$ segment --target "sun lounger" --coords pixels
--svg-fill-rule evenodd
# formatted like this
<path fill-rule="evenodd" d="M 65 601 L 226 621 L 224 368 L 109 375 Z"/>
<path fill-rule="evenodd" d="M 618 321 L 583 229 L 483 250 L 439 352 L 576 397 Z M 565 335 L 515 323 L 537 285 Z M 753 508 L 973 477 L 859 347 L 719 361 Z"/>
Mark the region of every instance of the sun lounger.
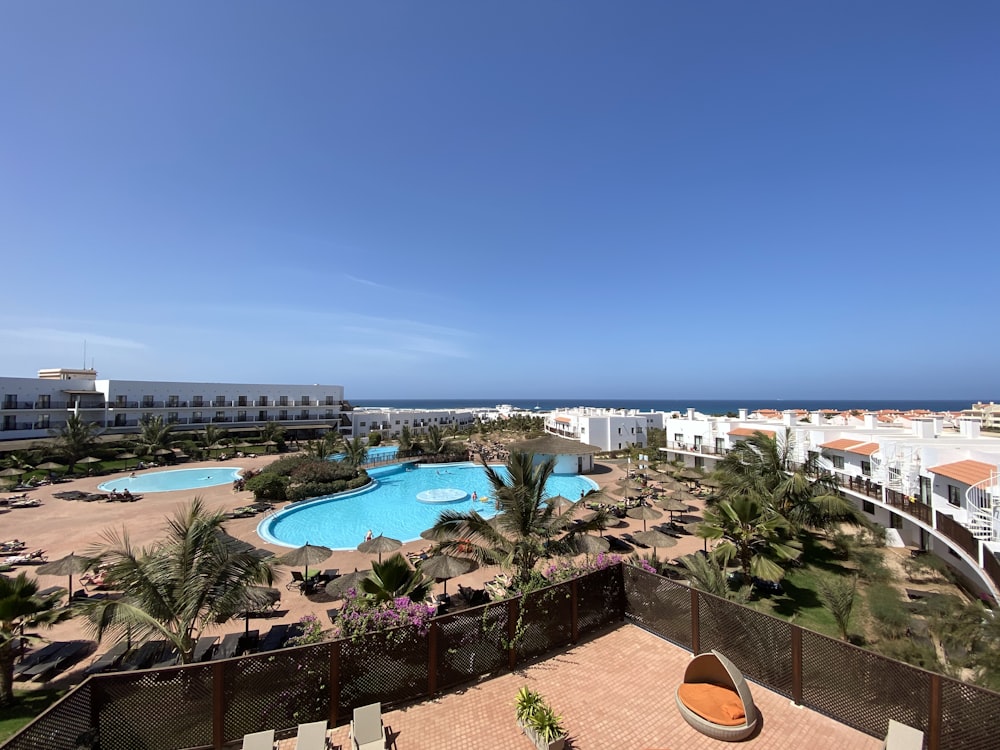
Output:
<path fill-rule="evenodd" d="M 156 661 L 152 664 L 150 668 L 157 669 L 173 666 L 177 664 L 179 659 L 178 651 L 173 647 L 169 647 L 164 650 Z"/>
<path fill-rule="evenodd" d="M 211 658 L 211 652 L 219 640 L 218 636 L 201 636 L 196 643 L 193 651 L 192 658 L 192 662 L 199 662 L 207 660 Z"/>
<path fill-rule="evenodd" d="M 19 676 L 25 671 L 41 661 L 48 659 L 60 650 L 63 646 L 63 642 L 54 642 L 28 654 L 14 668 L 14 674 L 15 678 Z"/>
<path fill-rule="evenodd" d="M 281 648 L 288 637 L 288 632 L 291 626 L 288 624 L 280 624 L 272 626 L 261 640 L 257 650 L 263 652 L 274 650 Z"/>
<path fill-rule="evenodd" d="M 328 724 L 326 720 L 303 724 L 299 724 L 298 727 L 295 750 L 326 750 L 328 745 L 327 740 L 327 732 Z"/>
<path fill-rule="evenodd" d="M 128 645 L 124 642 L 119 642 L 89 665 L 84 672 L 85 675 L 95 674 L 114 669 L 125 655 L 128 650 Z"/>
<path fill-rule="evenodd" d="M 216 649 L 212 659 L 214 660 L 231 658 L 237 655 L 241 638 L 243 633 L 230 633 L 223 637 L 222 641 Z"/>
<path fill-rule="evenodd" d="M 167 643 L 163 640 L 155 640 L 143 643 L 124 658 L 119 667 L 120 671 L 131 671 L 148 668 L 157 659 Z"/>
<path fill-rule="evenodd" d="M 676 690 L 675 701 L 681 715 L 693 728 L 715 739 L 725 741 L 739 741 L 751 735 L 756 728 L 759 716 L 748 685 L 743 675 L 728 658 L 714 650 L 694 656 L 686 668 L 683 681 Z"/>
<path fill-rule="evenodd" d="M 29 667 L 21 673 L 21 677 L 29 679 L 39 678 L 44 681 L 51 675 L 64 669 L 81 658 L 85 650 L 93 644 L 88 641 L 69 641 L 61 644 L 61 648 L 48 658 Z"/>

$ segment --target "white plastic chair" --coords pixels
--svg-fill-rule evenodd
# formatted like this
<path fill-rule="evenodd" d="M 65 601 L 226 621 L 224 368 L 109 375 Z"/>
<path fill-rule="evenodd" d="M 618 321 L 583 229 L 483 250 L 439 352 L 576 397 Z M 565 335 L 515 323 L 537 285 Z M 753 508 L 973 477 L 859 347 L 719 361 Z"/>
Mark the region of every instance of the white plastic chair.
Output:
<path fill-rule="evenodd" d="M 384 750 L 386 743 L 386 737 L 385 728 L 381 718 L 381 703 L 376 703 L 354 709 L 350 732 L 353 750 Z"/>
<path fill-rule="evenodd" d="M 296 750 L 326 750 L 327 746 L 327 730 L 328 726 L 327 721 L 318 721 L 299 725 L 298 726 Z"/>
<path fill-rule="evenodd" d="M 243 739 L 243 750 L 273 750 L 274 746 L 274 739 L 275 731 L 272 729 L 245 735 Z"/>

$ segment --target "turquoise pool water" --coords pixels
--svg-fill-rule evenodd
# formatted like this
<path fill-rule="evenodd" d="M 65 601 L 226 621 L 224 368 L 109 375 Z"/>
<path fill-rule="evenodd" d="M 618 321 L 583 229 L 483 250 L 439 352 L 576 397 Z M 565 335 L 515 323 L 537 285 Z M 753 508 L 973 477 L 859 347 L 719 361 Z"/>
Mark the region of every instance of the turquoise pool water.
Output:
<path fill-rule="evenodd" d="M 218 467 L 214 468 L 186 469 L 139 473 L 133 477 L 123 475 L 99 484 L 99 489 L 106 492 L 114 490 L 121 492 L 126 488 L 134 494 L 195 489 L 223 484 L 231 483 L 238 478 L 242 467 Z"/>
<path fill-rule="evenodd" d="M 386 460 L 395 457 L 399 450 L 398 446 L 375 446 L 366 450 L 366 462 L 376 462 L 382 460 Z M 345 458 L 346 454 L 341 452 L 330 456 L 331 459 L 339 461 Z"/>
<path fill-rule="evenodd" d="M 434 524 L 443 509 L 465 512 L 474 508 L 487 518 L 496 513 L 492 502 L 481 502 L 491 494 L 491 487 L 482 467 L 473 463 L 418 466 L 407 464 L 368 470 L 376 485 L 356 492 L 328 497 L 290 506 L 259 523 L 257 532 L 266 541 L 294 548 L 307 543 L 323 545 L 336 549 L 353 549 L 364 540 L 367 530 L 403 541 L 418 539 L 421 532 Z M 584 492 L 597 488 L 596 483 L 585 477 L 574 475 L 553 475 L 546 487 L 547 496 L 562 495 L 575 501 Z M 476 493 L 478 500 L 471 500 L 472 493 Z"/>

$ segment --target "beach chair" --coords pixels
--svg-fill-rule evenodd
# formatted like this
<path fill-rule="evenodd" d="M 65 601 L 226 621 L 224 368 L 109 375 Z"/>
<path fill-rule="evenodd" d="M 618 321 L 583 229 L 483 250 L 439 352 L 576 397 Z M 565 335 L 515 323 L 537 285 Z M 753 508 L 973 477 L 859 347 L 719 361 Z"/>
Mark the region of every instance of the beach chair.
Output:
<path fill-rule="evenodd" d="M 302 572 L 295 570 L 291 571 L 292 579 L 286 586 L 286 590 L 301 589 L 305 583 L 305 581 Z"/>
<path fill-rule="evenodd" d="M 214 660 L 231 658 L 236 656 L 240 646 L 240 642 L 243 637 L 242 633 L 237 632 L 227 634 L 223 639 L 221 643 L 216 650 L 212 658 Z"/>
<path fill-rule="evenodd" d="M 291 629 L 291 624 L 279 624 L 271 627 L 261 640 L 257 650 L 261 652 L 271 651 L 281 648 L 289 636 L 287 632 Z"/>
<path fill-rule="evenodd" d="M 196 643 L 193 651 L 192 658 L 192 662 L 199 662 L 207 660 L 211 657 L 211 651 L 219 640 L 218 636 L 201 636 Z"/>
<path fill-rule="evenodd" d="M 295 750 L 326 750 L 328 746 L 327 729 L 328 725 L 326 720 L 302 724 L 298 724 L 297 738 Z"/>
<path fill-rule="evenodd" d="M 82 657 L 83 653 L 93 643 L 88 641 L 70 641 L 62 643 L 60 648 L 48 658 L 33 665 L 21 673 L 22 677 L 29 679 L 39 678 L 44 681 L 51 675 L 62 670 Z"/>
<path fill-rule="evenodd" d="M 14 678 L 19 677 L 27 670 L 37 664 L 50 658 L 60 650 L 64 644 L 63 642 L 54 642 L 28 654 L 14 668 Z"/>
<path fill-rule="evenodd" d="M 363 707 L 355 708 L 350 726 L 351 746 L 353 750 L 383 750 L 386 746 L 386 730 L 381 718 L 381 703 L 374 703 Z"/>
<path fill-rule="evenodd" d="M 262 731 L 245 735 L 243 739 L 242 750 L 273 750 L 274 746 L 274 737 L 275 731 L 272 729 Z"/>
<path fill-rule="evenodd" d="M 84 672 L 85 675 L 95 674 L 114 669 L 125 655 L 129 647 L 125 641 L 116 644 L 87 667 Z"/>
<path fill-rule="evenodd" d="M 127 655 L 120 665 L 120 671 L 131 671 L 148 668 L 152 663 L 158 659 L 166 644 L 166 640 L 152 640 L 144 643 Z"/>

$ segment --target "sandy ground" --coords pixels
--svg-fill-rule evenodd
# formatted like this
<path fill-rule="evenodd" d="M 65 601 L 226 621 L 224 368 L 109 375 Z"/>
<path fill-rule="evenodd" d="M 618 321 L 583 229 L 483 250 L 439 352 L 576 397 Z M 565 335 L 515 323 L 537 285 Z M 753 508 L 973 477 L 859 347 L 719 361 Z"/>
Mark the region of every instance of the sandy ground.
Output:
<path fill-rule="evenodd" d="M 229 484 L 195 490 L 147 493 L 135 503 L 72 501 L 53 497 L 53 493 L 75 490 L 98 492 L 97 486 L 115 475 L 106 475 L 36 488 L 27 494 L 43 503 L 38 507 L 13 509 L 0 515 L 0 540 L 19 539 L 27 543 L 28 551 L 43 549 L 49 562 L 71 553 L 85 554 L 99 544 L 103 531 L 126 529 L 133 542 L 139 545 L 148 544 L 163 536 L 166 519 L 197 495 L 212 509 L 228 511 L 253 501 L 250 492 L 235 493 Z M 273 624 L 297 622 L 305 614 L 313 614 L 328 623 L 327 610 L 337 605 L 324 594 L 310 598 L 285 587 L 291 580 L 291 568 L 278 566 L 274 586 L 282 592 L 282 598 L 277 613 L 271 617 L 251 620 L 250 626 L 264 634 Z M 228 521 L 225 528 L 230 534 L 280 555 L 290 549 L 264 542 L 255 532 L 261 516 Z M 342 573 L 369 568 L 374 556 L 354 551 L 336 551 L 328 561 L 316 567 L 338 569 Z M 48 640 L 63 640 L 93 637 L 84 620 L 75 618 L 37 634 Z M 622 467 L 610 464 L 599 464 L 589 477 L 611 493 L 619 491 L 616 481 L 625 476 Z M 212 461 L 187 463 L 182 468 L 219 467 L 260 468 L 274 460 L 276 456 L 261 456 L 222 462 Z M 449 593 L 457 592 L 459 584 L 477 588 L 501 571 L 492 567 L 474 570 L 447 583 Z M 669 552 L 672 558 L 701 549 L 702 540 L 684 535 Z M 81 670 L 109 646 L 103 644 L 75 669 L 54 678 L 62 684 L 77 681 Z M 618 534 L 643 530 L 642 521 L 627 519 L 607 533 Z M 38 576 L 41 588 L 68 584 L 67 576 Z M 241 619 L 205 631 L 222 634 L 245 628 Z M 421 539 L 404 545 L 401 552 L 416 551 L 429 544 Z M 33 572 L 33 566 L 19 566 L 15 570 Z M 437 583 L 434 590 L 438 594 L 444 590 L 444 583 Z M 18 683 L 24 687 L 34 687 L 36 683 Z M 74 588 L 81 588 L 74 576 Z M 141 473 L 165 469 L 148 469 Z"/>

